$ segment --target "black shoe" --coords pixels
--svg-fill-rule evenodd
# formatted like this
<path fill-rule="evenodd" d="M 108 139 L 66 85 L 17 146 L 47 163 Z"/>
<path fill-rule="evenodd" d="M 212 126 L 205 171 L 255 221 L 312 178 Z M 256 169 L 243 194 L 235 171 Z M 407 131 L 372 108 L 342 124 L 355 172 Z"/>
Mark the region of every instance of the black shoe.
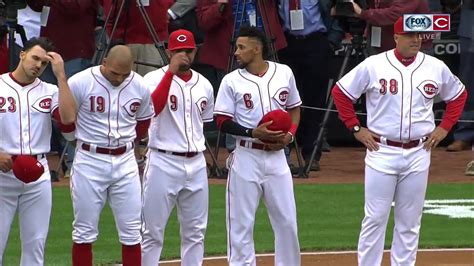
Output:
<path fill-rule="evenodd" d="M 295 165 L 292 163 L 289 164 L 290 171 L 292 175 L 298 175 L 300 172 L 300 167 Z"/>
<path fill-rule="evenodd" d="M 324 139 L 323 140 L 321 148 L 321 151 L 324 152 L 330 152 L 331 147 L 330 146 L 328 142 Z"/>
<path fill-rule="evenodd" d="M 313 160 L 312 165 L 311 163 L 310 171 L 320 171 L 320 166 L 319 161 Z M 305 169 L 307 169 L 309 162 L 309 160 L 305 160 Z"/>
<path fill-rule="evenodd" d="M 50 171 L 51 181 L 54 182 L 58 182 L 60 181 L 58 175 L 59 174 L 55 171 Z"/>

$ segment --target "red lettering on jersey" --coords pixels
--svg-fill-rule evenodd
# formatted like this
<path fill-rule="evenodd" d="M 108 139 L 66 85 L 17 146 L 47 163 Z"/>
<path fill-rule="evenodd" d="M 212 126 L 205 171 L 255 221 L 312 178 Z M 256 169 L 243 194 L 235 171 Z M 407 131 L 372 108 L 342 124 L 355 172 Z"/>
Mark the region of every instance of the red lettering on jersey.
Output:
<path fill-rule="evenodd" d="M 418 85 L 417 88 L 425 98 L 429 99 L 433 99 L 438 93 L 438 86 L 435 81 L 429 80 L 425 80 Z"/>
<path fill-rule="evenodd" d="M 437 92 L 437 88 L 432 84 L 428 83 L 429 84 L 425 84 L 423 88 L 424 92 L 428 95 L 432 95 L 436 93 Z"/>
<path fill-rule="evenodd" d="M 178 100 L 176 96 L 174 95 L 170 95 L 170 109 L 173 111 L 177 111 L 178 107 L 177 104 L 178 106 Z"/>
<path fill-rule="evenodd" d="M 387 91 L 387 81 L 384 79 L 380 79 L 379 82 L 381 86 L 380 90 L 378 91 L 383 95 L 385 95 Z"/>
<path fill-rule="evenodd" d="M 394 95 L 398 93 L 398 81 L 394 79 L 391 79 L 390 81 L 390 85 L 389 89 L 391 93 L 392 94 Z"/>
<path fill-rule="evenodd" d="M 41 100 L 39 103 L 39 107 L 43 109 L 49 109 L 51 108 L 51 104 L 52 100 L 49 98 L 48 98 Z"/>
<path fill-rule="evenodd" d="M 289 94 L 288 91 L 282 91 L 281 93 L 280 91 L 279 97 L 280 101 L 285 102 L 286 102 Z"/>
<path fill-rule="evenodd" d="M 202 111 L 204 111 L 207 105 L 207 101 L 205 100 L 203 100 L 200 105 Z"/>
<path fill-rule="evenodd" d="M 11 97 L 6 98 L 2 97 L 0 97 L 0 113 L 4 113 L 8 111 L 8 112 L 12 112 L 12 113 L 16 111 L 16 102 L 15 98 Z M 7 104 L 7 101 L 10 105 L 6 108 L 3 107 Z"/>
<path fill-rule="evenodd" d="M 40 112 L 45 113 L 49 113 L 51 110 L 52 96 L 50 95 L 48 96 L 44 96 L 40 98 L 39 98 L 33 103 L 32 108 Z"/>
<path fill-rule="evenodd" d="M 252 100 L 251 99 L 252 97 L 250 93 L 247 93 L 243 95 L 243 99 L 246 107 L 249 109 L 253 109 L 254 105 Z"/>
<path fill-rule="evenodd" d="M 130 110 L 132 113 L 136 113 L 139 109 L 141 105 L 140 102 L 133 102 L 130 106 Z"/>
<path fill-rule="evenodd" d="M 90 103 L 90 112 L 101 112 L 101 113 L 105 111 L 105 99 L 101 96 L 91 96 L 89 97 Z"/>

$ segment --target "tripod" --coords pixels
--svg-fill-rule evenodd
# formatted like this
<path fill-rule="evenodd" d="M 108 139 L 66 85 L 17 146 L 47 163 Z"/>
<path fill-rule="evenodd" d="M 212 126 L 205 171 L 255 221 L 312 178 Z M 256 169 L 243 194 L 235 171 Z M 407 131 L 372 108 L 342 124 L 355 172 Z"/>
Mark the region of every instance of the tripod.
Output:
<path fill-rule="evenodd" d="M 91 62 L 92 65 L 96 65 L 100 64 L 103 60 L 107 52 L 110 48 L 112 43 L 111 39 L 105 41 L 105 46 L 103 40 L 106 35 L 105 34 L 106 29 L 114 9 L 113 7 L 116 7 L 117 1 L 118 0 L 114 0 L 105 20 L 103 28 L 99 36 L 99 41 L 96 46 L 96 50 L 92 59 Z M 149 16 L 140 0 L 136 0 L 136 4 L 148 30 L 153 40 L 154 44 L 160 55 L 165 65 L 169 63 L 169 60 L 164 47 L 164 42 L 160 40 L 152 23 Z M 117 11 L 114 15 L 114 23 L 112 24 L 111 37 L 113 37 L 115 32 L 122 13 L 124 9 L 130 10 L 131 0 L 124 0 L 121 1 Z M 135 62 L 135 63 L 158 67 L 162 67 L 159 65 L 153 64 L 145 62 Z"/>
<path fill-rule="evenodd" d="M 4 26 L 2 26 L 2 35 L 0 39 L 4 38 L 7 33 L 8 35 L 8 43 L 9 51 L 8 55 L 9 61 L 9 71 L 13 71 L 16 67 L 18 58 L 18 54 L 15 54 L 15 50 L 14 48 L 16 44 L 15 39 L 16 41 L 15 34 L 16 32 L 20 35 L 23 45 L 27 40 L 25 31 L 22 25 L 19 25 L 16 17 L 12 18 L 7 17 L 6 21 Z"/>
<path fill-rule="evenodd" d="M 344 74 L 346 73 L 346 69 L 348 61 L 353 51 L 356 51 L 357 60 L 361 54 L 364 58 L 364 59 L 368 57 L 368 54 L 363 43 L 363 38 L 362 34 L 354 34 L 350 44 L 347 47 L 344 57 L 343 62 L 339 71 L 337 80 L 341 79 Z M 320 129 L 316 139 L 314 148 L 313 148 L 309 163 L 303 174 L 308 177 L 311 167 L 311 165 L 315 158 L 316 154 L 321 148 L 324 131 L 323 129 L 326 128 L 330 113 L 334 105 L 334 101 L 332 97 L 330 97 L 321 125 L 321 131 Z"/>

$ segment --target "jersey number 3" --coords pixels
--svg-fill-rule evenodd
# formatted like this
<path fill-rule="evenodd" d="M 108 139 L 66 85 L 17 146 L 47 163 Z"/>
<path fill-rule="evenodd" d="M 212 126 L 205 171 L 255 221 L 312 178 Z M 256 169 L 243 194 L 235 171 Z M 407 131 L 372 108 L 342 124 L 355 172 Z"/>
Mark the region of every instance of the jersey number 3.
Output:
<path fill-rule="evenodd" d="M 11 97 L 6 98 L 4 97 L 0 97 L 0 113 L 4 113 L 8 111 L 8 112 L 12 112 L 12 113 L 16 111 L 16 103 L 15 98 Z M 4 108 L 7 102 L 10 104 L 7 108 Z"/>
<path fill-rule="evenodd" d="M 380 91 L 381 94 L 384 95 L 387 93 L 387 85 L 389 85 L 389 89 L 390 93 L 394 95 L 398 93 L 398 84 L 397 80 L 391 78 L 389 84 L 387 84 L 387 80 L 385 79 L 380 79 L 379 82 L 381 86 Z"/>

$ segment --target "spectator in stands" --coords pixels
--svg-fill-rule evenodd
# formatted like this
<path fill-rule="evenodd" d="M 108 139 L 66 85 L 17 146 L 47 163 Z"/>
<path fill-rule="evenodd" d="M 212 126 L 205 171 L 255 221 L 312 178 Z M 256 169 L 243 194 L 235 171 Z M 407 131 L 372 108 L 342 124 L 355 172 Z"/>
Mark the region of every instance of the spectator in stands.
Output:
<path fill-rule="evenodd" d="M 136 1 L 129 1 L 125 2 L 124 7 L 121 14 L 118 14 L 122 0 L 117 1 L 111 0 L 103 0 L 104 14 L 107 15 L 112 10 L 111 16 L 106 26 L 110 37 L 112 41 L 125 44 L 131 49 L 135 63 L 133 70 L 142 76 L 153 70 L 163 65 L 163 60 L 158 49 L 155 45 L 153 38 L 137 5 Z M 159 41 L 163 41 L 167 39 L 168 35 L 168 10 L 173 4 L 175 0 L 151 0 L 144 4 L 144 8 L 150 19 L 153 27 L 157 34 Z M 112 25 L 118 15 L 119 19 L 116 30 L 112 36 Z M 152 64 L 153 66 L 145 65 L 140 63 Z"/>
<path fill-rule="evenodd" d="M 375 0 L 367 0 L 368 9 L 363 10 L 357 3 L 353 2 L 354 11 L 356 15 L 368 23 L 367 31 L 367 46 L 369 54 L 375 54 L 395 48 L 395 43 L 393 37 L 393 25 L 398 18 L 404 14 L 430 13 L 428 2 L 427 0 L 389 0 L 385 1 Z M 429 50 L 432 44 L 432 40 L 427 39 L 423 41 L 422 50 Z"/>
<path fill-rule="evenodd" d="M 328 89 L 330 60 L 334 48 L 339 46 L 344 34 L 334 18 L 330 16 L 331 1 L 324 0 L 312 1 L 289 0 L 280 2 L 278 6 L 279 13 L 283 26 L 288 46 L 279 52 L 279 57 L 281 62 L 290 66 L 294 73 L 300 95 L 305 106 L 325 108 Z M 302 155 L 307 167 L 311 156 L 325 111 L 302 109 L 302 115 L 298 131 L 296 135 L 298 142 L 302 148 Z M 320 148 L 311 166 L 311 170 L 316 171 L 320 170 L 319 161 L 322 154 Z M 296 20 L 292 21 L 290 14 L 294 17 L 301 16 L 302 24 Z"/>
<path fill-rule="evenodd" d="M 461 80 L 465 85 L 468 91 L 469 98 L 468 96 L 463 114 L 461 115 L 461 119 L 466 120 L 474 120 L 474 69 L 474 18 L 474 0 L 465 0 L 461 12 L 461 19 L 458 30 L 461 52 L 461 56 L 459 76 Z M 455 141 L 447 147 L 447 151 L 459 151 L 469 149 L 473 143 L 474 139 L 474 123 L 470 122 L 463 123 L 461 121 L 454 132 L 454 137 Z M 466 172 L 466 174 L 474 175 L 474 164 L 472 161 Z"/>

